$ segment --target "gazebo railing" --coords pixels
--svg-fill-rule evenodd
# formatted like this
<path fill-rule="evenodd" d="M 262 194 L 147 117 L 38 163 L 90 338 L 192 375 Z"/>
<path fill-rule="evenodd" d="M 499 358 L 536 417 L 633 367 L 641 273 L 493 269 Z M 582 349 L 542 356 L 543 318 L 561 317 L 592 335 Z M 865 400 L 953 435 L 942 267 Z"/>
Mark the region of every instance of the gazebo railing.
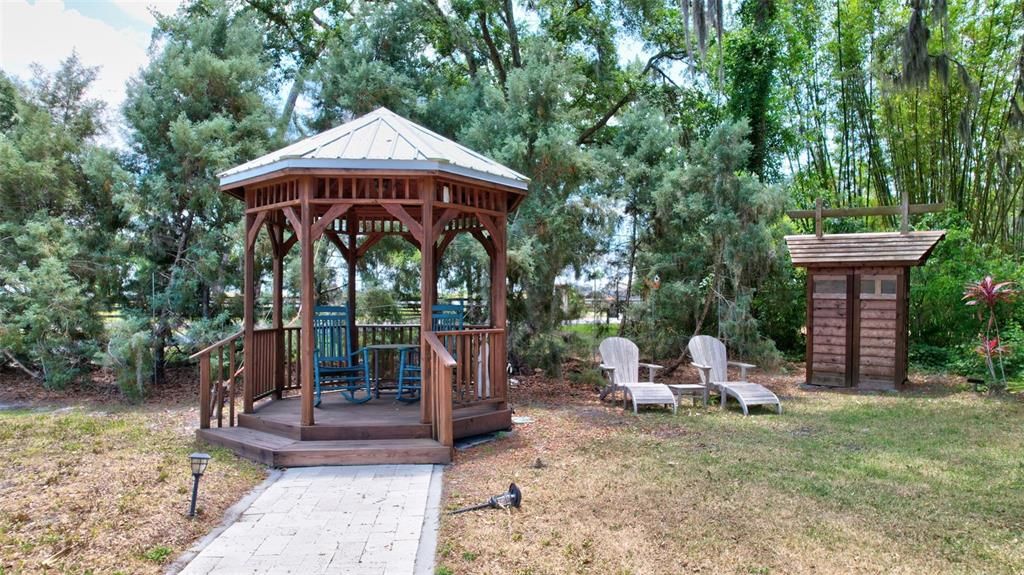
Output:
<path fill-rule="evenodd" d="M 199 398 L 200 402 L 200 428 L 205 429 L 210 427 L 211 421 L 215 419 L 217 427 L 223 427 L 225 423 L 224 419 L 225 403 L 227 407 L 227 426 L 235 426 L 235 400 L 237 387 L 241 385 L 243 372 L 242 351 L 243 332 L 240 331 L 213 344 L 191 356 L 190 359 L 198 359 L 200 378 Z"/>
<path fill-rule="evenodd" d="M 448 350 L 434 332 L 427 332 L 425 336 L 427 353 L 424 364 L 424 377 L 429 379 L 425 395 L 431 422 L 433 439 L 450 448 L 454 445 L 452 419 L 452 386 L 453 376 L 457 363 Z"/>
<path fill-rule="evenodd" d="M 190 357 L 199 363 L 200 428 L 235 426 L 239 400 L 245 391 L 250 392 L 252 401 L 300 388 L 302 361 L 300 353 L 300 326 L 261 329 L 253 330 L 252 349 L 244 349 L 244 333 L 240 331 L 213 344 Z M 424 358 L 424 398 L 427 402 L 436 440 L 451 446 L 453 409 L 483 404 L 505 403 L 507 399 L 505 371 L 505 329 L 474 326 L 464 330 L 426 333 L 428 357 Z M 405 324 L 369 324 L 358 326 L 361 345 L 417 342 L 421 327 Z M 397 358 L 381 358 L 379 363 L 382 378 L 394 370 Z M 248 369 L 250 389 L 243 391 L 244 377 Z"/>
<path fill-rule="evenodd" d="M 436 332 L 436 336 L 456 362 L 451 383 L 452 404 L 456 407 L 465 407 L 477 404 L 504 402 L 505 330 L 498 328 L 475 328 L 463 330 Z"/>
<path fill-rule="evenodd" d="M 276 383 L 278 359 L 277 336 L 277 330 L 273 328 L 265 328 L 253 330 L 252 350 L 244 350 L 250 372 L 252 400 L 257 400 L 275 393 L 277 387 Z"/>
<path fill-rule="evenodd" d="M 282 340 L 283 360 L 275 366 L 279 372 L 277 380 L 280 391 L 301 389 L 301 374 L 302 367 L 300 341 L 301 326 L 287 326 L 282 328 L 280 336 Z"/>

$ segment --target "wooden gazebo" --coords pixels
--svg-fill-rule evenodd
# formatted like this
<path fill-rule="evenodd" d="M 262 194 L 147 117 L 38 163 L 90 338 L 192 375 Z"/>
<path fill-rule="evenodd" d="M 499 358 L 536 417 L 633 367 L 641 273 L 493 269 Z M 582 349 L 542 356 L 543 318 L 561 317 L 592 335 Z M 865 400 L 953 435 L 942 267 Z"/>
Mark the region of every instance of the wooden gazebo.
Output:
<path fill-rule="evenodd" d="M 448 462 L 455 438 L 511 427 L 506 367 L 506 217 L 526 195 L 528 179 L 520 174 L 383 108 L 222 173 L 221 190 L 245 202 L 244 330 L 196 354 L 200 367 L 200 437 L 266 463 L 287 466 L 384 462 L 399 463 Z M 350 336 L 357 345 L 408 340 L 420 343 L 423 388 L 421 401 L 410 406 L 386 395 L 362 405 L 351 405 L 335 395 L 314 409 L 314 308 L 319 299 L 314 289 L 314 244 L 325 239 L 335 246 L 347 264 L 347 307 L 356 315 L 356 264 L 376 242 L 387 235 L 399 236 L 417 247 L 421 255 L 421 311 L 418 325 L 359 325 L 353 321 Z M 451 241 L 461 233 L 475 237 L 490 256 L 490 293 L 487 324 L 449 332 L 433 333 L 430 307 L 437 302 L 438 265 Z M 259 279 L 254 254 L 256 241 L 265 232 L 272 249 L 272 315 L 268 326 L 257 325 L 255 299 Z M 283 272 L 285 261 L 297 244 L 301 267 L 301 287 L 298 325 L 286 326 L 283 314 Z M 236 384 L 241 381 L 241 412 L 235 417 Z"/>

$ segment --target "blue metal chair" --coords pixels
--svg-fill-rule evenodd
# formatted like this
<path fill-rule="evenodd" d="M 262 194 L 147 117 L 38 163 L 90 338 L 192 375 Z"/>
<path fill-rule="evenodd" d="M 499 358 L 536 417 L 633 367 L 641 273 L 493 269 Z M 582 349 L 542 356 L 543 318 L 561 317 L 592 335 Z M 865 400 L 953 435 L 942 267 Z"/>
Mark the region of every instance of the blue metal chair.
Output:
<path fill-rule="evenodd" d="M 408 348 L 400 350 L 400 361 L 397 394 L 396 399 L 405 402 L 414 402 L 420 399 L 419 393 L 421 389 L 422 369 L 419 363 L 420 350 L 416 348 Z M 464 329 L 464 319 L 465 315 L 463 306 L 447 304 L 432 305 L 432 331 L 454 331 Z"/>
<path fill-rule="evenodd" d="M 314 335 L 315 341 L 314 362 L 315 405 L 319 406 L 321 402 L 321 393 L 331 391 L 339 391 L 346 400 L 355 403 L 364 403 L 372 399 L 368 352 L 365 347 L 353 352 L 351 347 L 349 326 L 351 319 L 346 306 L 316 306 L 314 316 Z M 364 397 L 356 396 L 359 390 L 366 392 Z"/>
<path fill-rule="evenodd" d="M 465 313 L 464 307 L 460 305 L 450 304 L 438 304 L 432 306 L 432 327 L 433 331 L 456 331 L 464 329 Z"/>

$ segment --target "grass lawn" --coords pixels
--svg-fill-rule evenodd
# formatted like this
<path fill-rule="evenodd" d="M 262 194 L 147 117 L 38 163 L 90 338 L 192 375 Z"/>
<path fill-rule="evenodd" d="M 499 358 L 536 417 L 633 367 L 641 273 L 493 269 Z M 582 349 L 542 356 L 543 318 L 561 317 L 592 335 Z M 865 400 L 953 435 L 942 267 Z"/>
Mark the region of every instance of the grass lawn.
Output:
<path fill-rule="evenodd" d="M 678 415 L 652 409 L 636 416 L 596 400 L 596 393 L 537 378 L 528 378 L 517 392 L 516 413 L 536 419 L 497 443 L 457 455 L 457 463 L 446 472 L 444 507 L 449 509 L 482 501 L 514 481 L 524 490 L 523 508 L 517 512 L 488 511 L 443 517 L 438 556 L 439 572 L 463 574 L 600 573 L 726 573 L 749 574 L 800 573 L 1023 573 L 1024 565 L 1024 402 L 984 397 L 951 386 L 933 385 L 898 395 L 862 395 L 798 390 L 795 376 L 763 379 L 783 396 L 785 415 L 777 416 L 765 411 L 744 419 L 735 408 L 728 410 L 681 407 Z"/>
<path fill-rule="evenodd" d="M 195 404 L 189 405 L 190 394 L 181 403 L 156 401 L 137 406 L 126 406 L 114 401 L 81 400 L 68 393 L 64 400 L 49 398 L 44 407 L 0 410 L 0 453 L 4 458 L 0 471 L 0 574 L 29 573 L 117 573 L 134 574 L 161 573 L 170 561 L 219 523 L 225 510 L 265 477 L 265 469 L 219 449 L 211 452 L 213 459 L 201 484 L 197 519 L 187 518 L 192 479 L 188 469 L 188 454 L 197 449 L 193 434 L 197 419 Z"/>

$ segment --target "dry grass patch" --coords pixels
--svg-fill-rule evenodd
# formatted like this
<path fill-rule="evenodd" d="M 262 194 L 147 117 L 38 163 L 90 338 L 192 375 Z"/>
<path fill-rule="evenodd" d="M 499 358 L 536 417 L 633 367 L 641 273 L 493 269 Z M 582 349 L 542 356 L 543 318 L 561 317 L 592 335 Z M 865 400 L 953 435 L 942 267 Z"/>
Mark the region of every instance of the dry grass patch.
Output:
<path fill-rule="evenodd" d="M 198 447 L 194 442 L 195 411 L 179 407 L 119 407 L 104 411 L 91 404 L 81 408 L 0 410 L 0 449 L 5 463 L 0 469 L 0 573 L 161 573 L 163 566 L 218 524 L 225 510 L 265 477 L 265 469 L 219 449 L 212 452 L 213 459 L 202 481 L 197 519 L 187 518 L 191 486 L 187 455 Z"/>
<path fill-rule="evenodd" d="M 520 398 L 516 413 L 535 418 L 503 441 L 460 455 L 446 474 L 444 506 L 448 509 L 479 502 L 516 480 L 524 492 L 524 507 L 518 512 L 487 512 L 443 517 L 438 559 L 441 569 L 456 574 L 607 573 L 617 574 L 738 573 L 1024 573 L 1024 460 L 1020 449 L 1024 405 L 1016 401 L 985 398 L 939 385 L 897 396 L 807 392 L 797 390 L 791 377 L 761 380 L 784 393 L 785 414 L 742 417 L 735 411 L 681 407 L 678 417 L 651 409 L 637 417 L 576 393 L 568 406 L 529 402 L 534 395 Z M 544 386 L 543 382 L 531 381 L 524 388 Z"/>

